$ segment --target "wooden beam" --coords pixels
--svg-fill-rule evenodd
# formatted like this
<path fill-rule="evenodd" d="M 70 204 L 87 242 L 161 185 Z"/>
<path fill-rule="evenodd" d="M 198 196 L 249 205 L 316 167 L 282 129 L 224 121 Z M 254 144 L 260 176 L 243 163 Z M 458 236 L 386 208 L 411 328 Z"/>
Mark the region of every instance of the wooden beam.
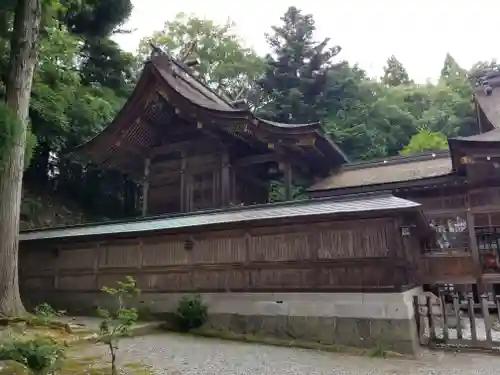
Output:
<path fill-rule="evenodd" d="M 143 184 L 142 189 L 143 187 L 143 199 L 142 212 L 142 216 L 146 216 L 147 214 L 148 201 L 149 187 L 149 180 L 150 164 L 150 160 L 151 160 L 148 156 L 145 160 L 144 165 Z"/>
<path fill-rule="evenodd" d="M 266 154 L 255 155 L 248 157 L 242 158 L 235 161 L 234 161 L 233 165 L 236 167 L 241 167 L 248 166 L 256 164 L 261 164 L 269 162 L 277 162 L 279 157 L 280 156 L 274 153 L 268 153 Z"/>

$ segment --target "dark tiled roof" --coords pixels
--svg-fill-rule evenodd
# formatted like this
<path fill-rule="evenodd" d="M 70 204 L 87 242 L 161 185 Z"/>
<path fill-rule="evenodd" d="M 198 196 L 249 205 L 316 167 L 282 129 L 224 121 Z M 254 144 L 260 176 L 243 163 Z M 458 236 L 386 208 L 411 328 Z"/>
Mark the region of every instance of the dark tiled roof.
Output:
<path fill-rule="evenodd" d="M 494 76 L 490 77 L 484 77 L 485 82 L 481 86 L 476 89 L 475 93 L 475 97 L 476 101 L 486 117 L 491 124 L 496 128 L 500 128 L 500 76 Z"/>
<path fill-rule="evenodd" d="M 490 131 L 479 134 L 466 137 L 456 137 L 449 140 L 451 141 L 457 141 L 478 142 L 482 143 L 487 142 L 496 142 L 500 141 L 500 127 L 499 129 L 495 129 Z"/>
<path fill-rule="evenodd" d="M 346 156 L 322 129 L 320 123 L 290 124 L 277 123 L 259 118 L 247 108 L 238 108 L 197 79 L 185 66 L 166 55 L 155 56 L 146 63 L 132 95 L 110 125 L 91 140 L 79 147 L 80 153 L 88 156 L 93 162 L 140 177 L 143 167 L 137 160 L 137 151 L 129 152 L 126 147 L 136 149 L 143 153 L 155 146 L 160 132 L 158 128 L 154 129 L 140 120 L 149 104 L 148 98 L 161 87 L 162 96 L 179 116 L 188 121 L 206 123 L 235 135 L 234 131 L 238 132 L 237 136 L 258 141 L 264 146 L 279 144 L 302 159 L 315 171 L 324 176 L 332 169 L 347 161 Z"/>
<path fill-rule="evenodd" d="M 340 170 L 311 187 L 309 191 L 317 191 L 373 185 L 400 182 L 410 181 L 441 176 L 452 173 L 452 163 L 448 152 L 438 152 L 436 153 L 428 153 L 412 156 L 388 158 L 380 161 L 353 164 L 346 164 L 340 168 Z"/>
<path fill-rule="evenodd" d="M 108 223 L 20 232 L 20 241 L 63 238 L 74 238 L 78 237 L 141 233 L 165 230 L 177 230 L 185 228 L 236 223 L 249 223 L 260 220 L 308 217 L 328 214 L 334 216 L 349 213 L 362 213 L 378 211 L 413 209 L 420 207 L 418 203 L 389 195 L 366 195 L 362 196 L 339 199 L 322 199 L 266 205 L 252 206 L 232 209 L 153 218 L 147 219 L 141 219 L 134 221 Z"/>

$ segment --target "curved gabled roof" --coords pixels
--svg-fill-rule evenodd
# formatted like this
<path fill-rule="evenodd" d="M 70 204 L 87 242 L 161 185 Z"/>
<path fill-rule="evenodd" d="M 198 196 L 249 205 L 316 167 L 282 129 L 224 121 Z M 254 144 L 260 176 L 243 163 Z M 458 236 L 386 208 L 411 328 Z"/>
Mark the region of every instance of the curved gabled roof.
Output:
<path fill-rule="evenodd" d="M 188 121 L 208 124 L 261 142 L 284 148 L 296 153 L 316 170 L 324 174 L 347 161 L 346 156 L 325 133 L 319 123 L 299 124 L 287 124 L 274 122 L 257 117 L 247 108 L 237 108 L 226 99 L 216 93 L 196 78 L 187 67 L 166 55 L 158 55 L 151 58 L 145 65 L 138 82 L 131 96 L 110 125 L 94 138 L 79 147 L 79 150 L 88 155 L 92 161 L 129 172 L 136 167 L 132 165 L 126 167 L 121 163 L 112 160 L 118 158 L 127 159 L 127 152 L 122 144 L 132 144 L 136 150 L 147 152 L 155 143 L 158 138 L 157 130 L 138 120 L 159 93 L 172 107 L 178 116 Z"/>

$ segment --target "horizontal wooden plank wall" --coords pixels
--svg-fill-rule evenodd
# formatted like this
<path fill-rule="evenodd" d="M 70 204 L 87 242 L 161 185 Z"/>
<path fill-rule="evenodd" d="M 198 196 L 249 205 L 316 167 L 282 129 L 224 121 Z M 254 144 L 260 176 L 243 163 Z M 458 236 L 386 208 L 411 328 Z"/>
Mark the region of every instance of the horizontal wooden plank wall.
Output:
<path fill-rule="evenodd" d="M 385 218 L 327 223 L 206 232 L 193 235 L 172 235 L 59 246 L 55 244 L 45 247 L 21 248 L 20 259 L 21 281 L 22 287 L 31 290 L 35 289 L 88 292 L 97 291 L 105 285 L 110 285 L 128 275 L 135 277 L 144 292 L 185 292 L 296 291 L 389 290 L 406 285 L 411 278 L 397 219 Z"/>

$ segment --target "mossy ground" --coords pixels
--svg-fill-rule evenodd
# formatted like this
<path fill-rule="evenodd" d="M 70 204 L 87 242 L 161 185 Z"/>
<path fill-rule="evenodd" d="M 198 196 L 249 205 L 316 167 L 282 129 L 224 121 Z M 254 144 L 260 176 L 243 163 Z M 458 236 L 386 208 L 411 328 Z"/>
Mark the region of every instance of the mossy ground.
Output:
<path fill-rule="evenodd" d="M 105 360 L 104 356 L 87 356 L 89 357 L 75 358 L 70 358 L 64 361 L 62 368 L 56 375 L 111 375 L 111 365 Z M 130 375 L 153 375 L 155 374 L 150 367 L 143 363 L 126 363 L 121 366 L 119 370 L 121 374 Z"/>
<path fill-rule="evenodd" d="M 84 328 L 76 328 L 70 327 L 66 324 L 51 320 L 34 317 L 28 317 L 20 319 L 12 319 L 0 325 L 0 343 L 12 336 L 21 337 L 27 340 L 33 339 L 37 337 L 46 337 L 50 338 L 58 343 L 67 347 L 66 354 L 66 359 L 64 359 L 60 370 L 55 373 L 57 375 L 111 375 L 111 366 L 105 355 L 93 356 L 81 356 L 87 349 L 102 348 L 96 341 L 91 339 L 96 333 Z M 151 368 L 143 363 L 125 363 L 120 366 L 120 374 L 131 375 L 153 375 L 154 373 Z M 102 353 L 106 352 L 103 348 Z"/>

